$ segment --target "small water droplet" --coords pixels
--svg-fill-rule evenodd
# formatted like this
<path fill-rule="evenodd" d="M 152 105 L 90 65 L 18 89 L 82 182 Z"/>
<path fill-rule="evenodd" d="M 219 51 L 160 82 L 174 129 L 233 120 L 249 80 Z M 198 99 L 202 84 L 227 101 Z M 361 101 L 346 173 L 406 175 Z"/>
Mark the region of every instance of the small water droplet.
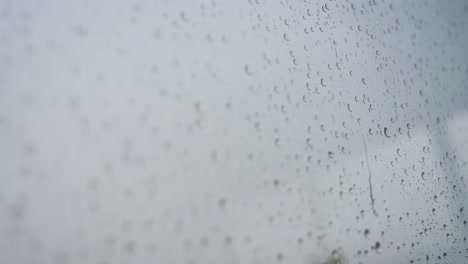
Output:
<path fill-rule="evenodd" d="M 389 138 L 391 137 L 388 133 L 388 129 L 386 126 L 384 129 L 384 135 Z"/>
<path fill-rule="evenodd" d="M 381 253 L 381 246 L 380 242 L 377 241 L 375 244 L 374 248 L 377 253 Z"/>
<path fill-rule="evenodd" d="M 366 229 L 365 228 L 364 233 L 365 238 L 369 238 L 370 231 L 368 230 L 370 229 Z"/>
<path fill-rule="evenodd" d="M 326 87 L 326 85 L 324 80 L 322 77 L 321 81 L 321 85 L 324 87 Z"/>
<path fill-rule="evenodd" d="M 252 71 L 251 73 L 250 66 L 249 65 L 245 65 L 244 69 L 246 74 L 249 76 L 252 76 Z"/>

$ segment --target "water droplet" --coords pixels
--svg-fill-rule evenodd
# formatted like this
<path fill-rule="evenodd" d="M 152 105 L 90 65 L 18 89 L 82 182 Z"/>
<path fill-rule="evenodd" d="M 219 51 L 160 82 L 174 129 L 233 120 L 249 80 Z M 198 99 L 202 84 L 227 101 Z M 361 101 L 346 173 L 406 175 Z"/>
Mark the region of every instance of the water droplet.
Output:
<path fill-rule="evenodd" d="M 251 73 L 250 66 L 249 65 L 245 65 L 244 69 L 246 74 L 249 76 L 252 76 L 252 71 Z"/>
<path fill-rule="evenodd" d="M 326 87 L 326 85 L 324 80 L 322 77 L 321 81 L 321 85 L 324 87 Z"/>
<path fill-rule="evenodd" d="M 392 137 L 388 134 L 388 130 L 386 126 L 384 129 L 384 135 L 388 138 Z"/>
<path fill-rule="evenodd" d="M 380 242 L 376 242 L 374 248 L 377 253 L 381 253 L 381 246 Z"/>
<path fill-rule="evenodd" d="M 369 238 L 370 231 L 368 230 L 370 229 L 366 229 L 365 228 L 364 233 L 365 238 Z"/>

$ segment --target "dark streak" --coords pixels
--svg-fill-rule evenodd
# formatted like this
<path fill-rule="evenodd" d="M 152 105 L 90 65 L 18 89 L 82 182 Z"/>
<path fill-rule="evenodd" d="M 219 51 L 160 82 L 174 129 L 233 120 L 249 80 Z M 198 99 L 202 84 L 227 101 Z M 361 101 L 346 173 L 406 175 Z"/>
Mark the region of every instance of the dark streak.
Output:
<path fill-rule="evenodd" d="M 375 209 L 375 200 L 373 195 L 372 182 L 372 174 L 369 165 L 368 155 L 366 143 L 364 136 L 365 135 L 362 135 L 365 151 L 366 156 L 366 160 L 369 176 L 368 180 L 369 182 L 370 195 L 371 203 L 371 208 L 373 212 L 374 215 L 377 216 L 377 213 Z"/>

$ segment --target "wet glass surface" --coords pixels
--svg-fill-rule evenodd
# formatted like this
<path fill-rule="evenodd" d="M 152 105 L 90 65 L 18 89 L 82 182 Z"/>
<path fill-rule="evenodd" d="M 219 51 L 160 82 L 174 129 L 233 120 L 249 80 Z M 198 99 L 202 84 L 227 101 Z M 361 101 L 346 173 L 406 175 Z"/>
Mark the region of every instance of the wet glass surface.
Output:
<path fill-rule="evenodd" d="M 467 189 L 468 159 L 468 1 L 264 1 L 57 1 L 0 1 L 0 263 L 227 263 L 468 263 Z"/>

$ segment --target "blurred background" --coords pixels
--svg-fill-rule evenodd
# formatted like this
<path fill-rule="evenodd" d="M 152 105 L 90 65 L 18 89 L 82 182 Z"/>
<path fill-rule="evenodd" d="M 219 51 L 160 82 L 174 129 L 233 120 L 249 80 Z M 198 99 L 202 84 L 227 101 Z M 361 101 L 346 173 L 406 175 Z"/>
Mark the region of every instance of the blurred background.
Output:
<path fill-rule="evenodd" d="M 468 263 L 467 185 L 468 177 L 468 1 L 323 0 L 318 1 L 258 0 L 112 1 L 0 0 L 0 263 L 70 264 L 75 263 L 182 263 L 190 264 L 223 263 Z"/>

